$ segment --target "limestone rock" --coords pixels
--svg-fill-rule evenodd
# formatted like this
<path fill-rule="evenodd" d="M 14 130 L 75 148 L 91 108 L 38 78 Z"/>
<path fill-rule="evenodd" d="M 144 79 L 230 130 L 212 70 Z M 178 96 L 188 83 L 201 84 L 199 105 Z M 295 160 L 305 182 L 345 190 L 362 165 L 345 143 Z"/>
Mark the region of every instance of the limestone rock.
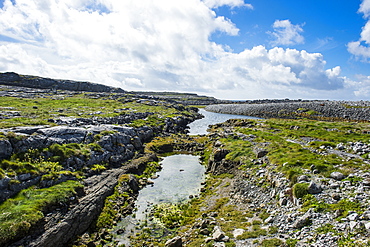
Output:
<path fill-rule="evenodd" d="M 338 181 L 339 181 L 345 178 L 344 174 L 343 174 L 340 172 L 332 172 L 330 175 L 330 177 Z"/>
<path fill-rule="evenodd" d="M 233 233 L 234 238 L 238 238 L 236 237 L 241 235 L 246 231 L 243 229 L 235 229 L 233 232 Z"/>
<path fill-rule="evenodd" d="M 217 242 L 223 241 L 222 240 L 225 236 L 225 234 L 221 229 L 219 226 L 215 226 L 212 234 L 213 241 L 214 240 Z"/>
<path fill-rule="evenodd" d="M 169 240 L 165 243 L 165 247 L 181 247 L 183 246 L 182 239 L 182 238 L 178 236 L 176 237 L 175 237 Z"/>
<path fill-rule="evenodd" d="M 3 139 L 4 140 L 0 140 L 0 159 L 4 159 L 10 157 L 10 156 L 12 153 L 13 149 L 11 143 L 10 144 L 9 140 Z"/>
<path fill-rule="evenodd" d="M 318 185 L 312 181 L 311 182 L 308 187 L 307 190 L 309 194 L 317 194 L 322 192 L 322 190 L 321 186 Z"/>

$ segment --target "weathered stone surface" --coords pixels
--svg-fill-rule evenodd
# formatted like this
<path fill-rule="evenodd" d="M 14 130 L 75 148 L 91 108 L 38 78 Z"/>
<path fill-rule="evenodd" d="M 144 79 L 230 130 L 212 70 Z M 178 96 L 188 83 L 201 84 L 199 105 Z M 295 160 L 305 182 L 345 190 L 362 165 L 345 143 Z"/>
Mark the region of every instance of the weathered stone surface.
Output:
<path fill-rule="evenodd" d="M 309 182 L 309 177 L 306 175 L 302 175 L 297 178 L 297 183 L 305 182 Z"/>
<path fill-rule="evenodd" d="M 244 233 L 245 231 L 246 230 L 242 229 L 238 228 L 240 229 L 236 229 L 233 231 L 233 235 L 235 239 L 236 238 Z"/>
<path fill-rule="evenodd" d="M 0 159 L 4 159 L 10 157 L 13 151 L 12 145 L 11 144 L 8 140 L 4 139 L 0 140 Z"/>
<path fill-rule="evenodd" d="M 256 154 L 256 158 L 261 158 L 267 155 L 268 153 L 268 151 L 264 149 L 259 148 L 255 148 L 257 149 L 254 149 L 254 151 Z"/>
<path fill-rule="evenodd" d="M 182 239 L 182 238 L 178 236 L 176 237 L 175 237 L 167 241 L 165 244 L 166 247 L 181 247 L 183 246 Z"/>
<path fill-rule="evenodd" d="M 78 204 L 57 224 L 51 228 L 46 230 L 40 237 L 28 244 L 28 246 L 64 246 L 77 235 L 83 233 L 88 229 L 92 222 L 99 215 L 100 211 L 104 204 L 104 199 L 108 196 L 113 193 L 114 187 L 117 185 L 119 176 L 126 172 L 124 169 L 116 169 L 105 172 L 100 175 L 89 178 L 84 182 L 87 186 L 86 196 L 80 199 Z"/>
<path fill-rule="evenodd" d="M 312 217 L 310 213 L 307 213 L 297 219 L 294 223 L 293 228 L 298 229 L 300 229 L 311 224 L 311 217 Z"/>
<path fill-rule="evenodd" d="M 307 189 L 307 192 L 310 194 L 317 194 L 322 192 L 322 190 L 321 186 L 316 184 L 315 182 L 311 181 Z"/>
<path fill-rule="evenodd" d="M 338 181 L 339 181 L 345 178 L 345 175 L 340 172 L 332 172 L 330 175 L 330 177 Z"/>
<path fill-rule="evenodd" d="M 54 127 L 40 129 L 36 132 L 47 137 L 47 144 L 51 144 L 56 143 L 60 144 L 71 143 L 82 143 L 87 133 L 87 130 L 83 128 L 72 127 L 64 126 L 56 126 Z"/>
<path fill-rule="evenodd" d="M 217 226 L 215 226 L 213 231 L 212 236 L 213 240 L 217 241 L 215 242 L 219 242 L 225 237 L 225 233 L 221 230 L 221 227 Z"/>
<path fill-rule="evenodd" d="M 256 101 L 251 101 L 246 104 L 224 104 L 210 105 L 205 108 L 206 110 L 219 113 L 235 114 L 267 118 L 275 118 L 277 117 L 292 118 L 300 117 L 303 112 L 296 111 L 300 108 L 309 109 L 317 112 L 317 116 L 363 120 L 370 120 L 370 115 L 369 102 L 365 101 L 305 101 L 307 102 L 290 100 L 287 101 L 283 100 L 258 100 Z M 352 107 L 345 107 L 345 105 L 363 106 L 358 108 Z M 305 115 L 305 117 L 315 117 L 311 115 Z"/>
<path fill-rule="evenodd" d="M 5 85 L 25 87 L 34 88 L 61 90 L 76 91 L 101 92 L 115 92 L 124 93 L 125 91 L 119 88 L 110 87 L 105 85 L 87 82 L 76 81 L 64 80 L 60 80 L 33 76 L 23 75 L 21 76 L 16 73 L 12 72 L 6 72 L 4 73 L 0 73 L 0 80 L 1 84 Z"/>

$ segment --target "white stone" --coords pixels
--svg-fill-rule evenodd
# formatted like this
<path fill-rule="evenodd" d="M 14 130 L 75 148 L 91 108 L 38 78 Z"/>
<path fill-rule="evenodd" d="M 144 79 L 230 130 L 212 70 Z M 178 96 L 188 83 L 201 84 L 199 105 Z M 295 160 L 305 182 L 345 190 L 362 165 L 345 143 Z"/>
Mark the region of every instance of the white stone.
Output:
<path fill-rule="evenodd" d="M 233 232 L 233 233 L 234 238 L 238 238 L 236 237 L 241 235 L 246 231 L 243 229 L 235 229 Z"/>

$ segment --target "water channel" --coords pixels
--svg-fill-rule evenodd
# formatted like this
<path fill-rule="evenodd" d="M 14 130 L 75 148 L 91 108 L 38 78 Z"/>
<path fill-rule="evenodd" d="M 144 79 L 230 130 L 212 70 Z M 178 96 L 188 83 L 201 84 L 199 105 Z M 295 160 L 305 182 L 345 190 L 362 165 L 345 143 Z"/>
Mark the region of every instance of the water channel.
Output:
<path fill-rule="evenodd" d="M 165 157 L 161 162 L 162 170 L 155 174 L 156 179 L 153 180 L 154 183 L 140 190 L 136 203 L 136 210 L 134 214 L 127 217 L 117 224 L 117 229 L 124 229 L 124 233 L 116 235 L 116 239 L 120 244 L 124 244 L 130 247 L 129 235 L 135 234 L 137 226 L 144 222 L 147 218 L 147 214 L 152 205 L 164 203 L 178 203 L 185 202 L 192 195 L 198 195 L 200 192 L 201 184 L 204 180 L 205 167 L 201 163 L 198 156 L 186 154 L 178 154 Z M 196 135 L 207 134 L 208 125 L 212 124 L 221 123 L 229 119 L 236 118 L 243 118 L 251 119 L 252 117 L 237 115 L 223 114 L 208 112 L 200 108 L 200 113 L 205 117 L 195 121 L 189 125 L 190 128 L 189 135 Z"/>
<path fill-rule="evenodd" d="M 199 113 L 201 113 L 204 117 L 204 118 L 196 120 L 193 122 L 189 124 L 189 135 L 199 135 L 208 134 L 207 130 L 209 125 L 217 124 L 218 123 L 222 123 L 228 120 L 229 119 L 259 119 L 255 117 L 241 115 L 223 114 L 211 112 L 209 112 L 201 108 L 200 107 Z"/>

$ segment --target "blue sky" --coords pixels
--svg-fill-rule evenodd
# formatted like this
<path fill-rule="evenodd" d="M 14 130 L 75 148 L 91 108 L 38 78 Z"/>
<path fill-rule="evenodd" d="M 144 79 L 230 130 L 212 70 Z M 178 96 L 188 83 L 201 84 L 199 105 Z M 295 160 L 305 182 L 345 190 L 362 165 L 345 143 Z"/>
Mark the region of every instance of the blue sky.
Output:
<path fill-rule="evenodd" d="M 212 39 L 216 42 L 230 46 L 234 51 L 239 52 L 247 48 L 250 49 L 258 45 L 263 45 L 270 48 L 274 46 L 271 42 L 271 36 L 267 32 L 273 30 L 272 25 L 275 20 L 290 20 L 292 24 L 297 24 L 302 26 L 303 32 L 301 33 L 304 38 L 304 44 L 280 45 L 282 47 L 294 48 L 299 50 L 303 49 L 309 52 L 318 52 L 324 55 L 328 67 L 333 67 L 339 65 L 347 65 L 342 67 L 343 71 L 350 75 L 357 73 L 365 72 L 370 67 L 365 63 L 357 62 L 356 59 L 351 59 L 351 55 L 347 50 L 346 46 L 348 42 L 358 40 L 361 29 L 367 21 L 357 12 L 361 3 L 361 0 L 324 0 L 297 1 L 281 0 L 268 0 L 262 1 L 257 0 L 248 2 L 254 6 L 253 10 L 247 10 L 243 8 L 230 10 L 230 8 L 226 6 L 215 9 L 216 14 L 225 16 L 233 21 L 240 30 L 240 35 L 236 36 L 228 36 L 217 33 L 212 35 Z"/>
<path fill-rule="evenodd" d="M 0 0 L 0 70 L 56 78 L 90 81 L 123 88 L 127 90 L 150 91 L 170 91 L 189 92 L 229 99 L 291 98 L 353 100 L 368 100 L 370 96 L 370 0 L 312 0 L 308 1 L 268 0 L 143 0 L 139 1 L 131 0 L 120 1 L 110 0 Z"/>

